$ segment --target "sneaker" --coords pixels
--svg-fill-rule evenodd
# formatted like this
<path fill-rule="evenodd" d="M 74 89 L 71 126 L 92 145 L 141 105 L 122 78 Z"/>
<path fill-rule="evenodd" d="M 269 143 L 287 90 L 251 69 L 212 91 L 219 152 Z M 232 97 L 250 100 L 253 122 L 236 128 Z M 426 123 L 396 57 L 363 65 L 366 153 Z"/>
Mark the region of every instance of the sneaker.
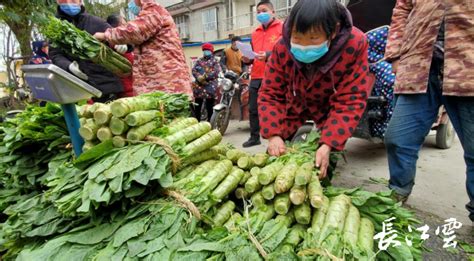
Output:
<path fill-rule="evenodd" d="M 260 145 L 261 143 L 260 139 L 251 139 L 253 138 L 249 139 L 248 141 L 244 142 L 242 146 L 245 148 L 251 147 L 253 146 Z"/>

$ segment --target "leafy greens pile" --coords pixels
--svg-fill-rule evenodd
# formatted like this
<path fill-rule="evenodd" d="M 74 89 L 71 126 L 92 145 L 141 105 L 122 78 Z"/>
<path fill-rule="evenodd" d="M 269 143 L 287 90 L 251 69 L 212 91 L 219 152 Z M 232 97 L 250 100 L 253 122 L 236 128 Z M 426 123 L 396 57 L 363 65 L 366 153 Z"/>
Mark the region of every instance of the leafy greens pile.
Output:
<path fill-rule="evenodd" d="M 22 199 L 26 195 L 30 196 L 35 194 L 41 190 L 48 171 L 48 165 L 53 159 L 59 155 L 71 156 L 65 146 L 70 142 L 65 121 L 60 106 L 48 102 L 45 107 L 40 107 L 32 105 L 28 106 L 24 111 L 20 113 L 14 118 L 8 119 L 0 125 L 0 173 L 3 173 L 0 177 L 0 209 L 3 210 L 9 205 Z"/>
<path fill-rule="evenodd" d="M 68 150 L 58 153 L 43 163 L 41 176 L 30 179 L 18 174 L 1 175 L 2 180 L 21 179 L 25 193 L 21 201 L 3 203 L 6 220 L 0 224 L 0 240 L 5 260 L 264 260 L 334 260 L 341 259 L 360 260 L 376 258 L 386 260 L 421 259 L 422 243 L 416 240 L 412 246 L 393 247 L 379 253 L 375 253 L 373 235 L 381 230 L 381 223 L 389 217 L 396 217 L 396 228 L 406 232 L 406 225 L 417 223 L 412 214 L 393 200 L 391 192 L 372 193 L 358 189 L 323 188 L 313 168 L 314 154 L 318 146 L 319 133 L 312 133 L 305 142 L 290 146 L 288 155 L 278 158 L 270 158 L 264 154 L 249 155 L 222 144 L 220 133 L 211 129 L 209 124 L 186 118 L 172 119 L 187 113 L 187 104 L 174 103 L 163 110 L 167 118 L 143 141 L 120 148 L 114 148 L 111 139 L 93 147 L 73 162 Z M 37 141 L 29 131 L 13 143 L 11 129 L 21 124 L 10 122 L 1 128 L 9 127 L 9 147 L 16 145 L 21 150 L 25 146 L 35 145 Z M 53 148 L 61 148 L 65 143 L 60 142 L 65 132 L 56 131 L 50 136 L 39 135 L 43 148 L 57 142 Z M 50 107 L 57 117 L 62 114 Z M 402 232 L 400 239 L 411 235 Z M 6 193 L 10 190 L 3 187 L 0 192 Z M 338 155 L 332 155 L 331 160 L 335 162 Z M 36 154 L 24 153 L 29 157 Z"/>

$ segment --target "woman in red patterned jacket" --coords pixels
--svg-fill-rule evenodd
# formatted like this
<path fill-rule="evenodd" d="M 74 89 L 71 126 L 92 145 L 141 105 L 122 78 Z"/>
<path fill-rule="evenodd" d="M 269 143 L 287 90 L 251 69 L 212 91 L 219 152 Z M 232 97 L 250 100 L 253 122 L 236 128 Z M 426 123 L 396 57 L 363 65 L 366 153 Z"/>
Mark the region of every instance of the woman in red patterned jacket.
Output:
<path fill-rule="evenodd" d="M 184 53 L 179 36 L 177 28 L 170 13 L 162 6 L 158 4 L 153 0 L 130 0 L 128 6 L 129 10 L 137 17 L 134 20 L 115 28 L 109 28 L 103 33 L 96 33 L 94 37 L 102 41 L 106 41 L 110 44 L 131 44 L 135 47 L 134 51 L 135 55 L 133 67 L 133 85 L 134 91 L 138 94 L 147 93 L 155 91 L 162 91 L 170 93 L 183 93 L 192 96 L 191 81 L 190 71 L 185 59 Z"/>
<path fill-rule="evenodd" d="M 300 126 L 307 120 L 313 120 L 322 132 L 319 148 L 316 153 L 315 164 L 321 171 L 321 178 L 325 178 L 329 160 L 329 155 L 332 150 L 342 150 L 346 142 L 356 127 L 364 111 L 370 88 L 368 77 L 368 45 L 364 33 L 352 25 L 351 16 L 348 10 L 335 0 L 299 0 L 293 8 L 285 24 L 282 38 L 275 46 L 266 68 L 264 81 L 259 93 L 259 117 L 261 125 L 261 135 L 269 140 L 268 152 L 272 155 L 279 156 L 286 151 L 284 140 L 292 137 Z"/>

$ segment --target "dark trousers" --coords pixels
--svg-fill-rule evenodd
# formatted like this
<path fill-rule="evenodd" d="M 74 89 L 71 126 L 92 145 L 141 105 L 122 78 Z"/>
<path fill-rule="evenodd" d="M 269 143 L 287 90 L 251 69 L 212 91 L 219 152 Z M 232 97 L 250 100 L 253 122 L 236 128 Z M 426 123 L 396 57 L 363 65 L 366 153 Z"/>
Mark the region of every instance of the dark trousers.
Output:
<path fill-rule="evenodd" d="M 388 161 L 390 173 L 389 187 L 401 195 L 409 195 L 415 183 L 415 179 L 417 167 L 418 154 L 427 135 L 438 114 L 440 106 L 444 105 L 449 116 L 451 122 L 458 136 L 464 151 L 464 159 L 467 167 L 466 174 L 466 187 L 470 201 L 466 206 L 470 214 L 470 219 L 474 221 L 474 97 L 466 97 L 446 96 L 442 95 L 441 83 L 439 75 L 443 65 L 442 61 L 434 59 L 431 65 L 430 74 L 427 93 L 419 94 L 401 94 L 397 96 L 395 108 L 387 130 L 385 134 L 385 144 L 388 156 Z"/>
<path fill-rule="evenodd" d="M 259 124 L 258 107 L 258 92 L 261 85 L 262 81 L 261 79 L 254 79 L 256 80 L 251 80 L 249 88 L 249 118 L 251 134 L 251 139 L 256 139 L 256 140 L 260 139 L 260 128 Z"/>
<path fill-rule="evenodd" d="M 201 121 L 201 119 L 202 115 L 201 110 L 204 103 L 205 108 L 207 112 L 207 121 L 210 121 L 211 118 L 213 113 L 213 108 L 215 101 L 215 99 L 209 99 L 197 98 L 195 99 L 194 116 L 199 120 L 197 121 Z"/>

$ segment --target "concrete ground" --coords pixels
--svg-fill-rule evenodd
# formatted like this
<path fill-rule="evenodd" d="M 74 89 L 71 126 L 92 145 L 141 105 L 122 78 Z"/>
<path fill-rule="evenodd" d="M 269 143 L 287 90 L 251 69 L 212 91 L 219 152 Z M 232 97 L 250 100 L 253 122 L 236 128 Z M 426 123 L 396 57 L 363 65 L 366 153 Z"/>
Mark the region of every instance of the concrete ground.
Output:
<path fill-rule="evenodd" d="M 407 206 L 413 209 L 423 223 L 430 224 L 431 232 L 431 238 L 433 238 L 436 227 L 444 224 L 443 220 L 450 218 L 455 218 L 463 224 L 463 228 L 458 232 L 459 236 L 463 240 L 474 244 L 474 229 L 465 208 L 468 198 L 465 187 L 465 165 L 462 155 L 462 147 L 457 139 L 454 144 L 449 150 L 441 150 L 435 147 L 435 134 L 434 132 L 427 137 L 418 162 L 418 169 L 415 188 L 407 202 Z M 387 185 L 379 183 L 388 182 L 389 173 L 385 149 L 383 144 L 375 144 L 365 140 L 353 138 L 348 141 L 346 148 L 346 163 L 342 159 L 337 166 L 337 174 L 333 181 L 334 186 L 349 187 L 362 187 L 370 191 L 379 191 L 385 189 Z M 223 140 L 233 144 L 236 148 L 243 149 L 241 144 L 249 138 L 248 122 L 231 121 Z M 262 144 L 245 150 L 251 153 L 262 152 L 266 151 L 267 140 L 262 140 Z M 433 260 L 442 260 L 437 258 L 433 259 L 427 258 Z M 451 257 L 446 259 L 456 260 Z"/>

